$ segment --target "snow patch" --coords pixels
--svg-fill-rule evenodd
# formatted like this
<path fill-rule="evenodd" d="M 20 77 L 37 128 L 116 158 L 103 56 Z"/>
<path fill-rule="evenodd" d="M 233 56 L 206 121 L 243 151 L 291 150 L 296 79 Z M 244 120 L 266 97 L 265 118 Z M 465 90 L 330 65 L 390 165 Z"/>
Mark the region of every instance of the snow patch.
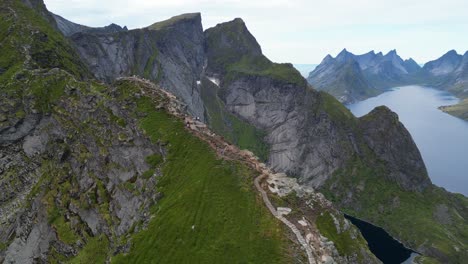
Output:
<path fill-rule="evenodd" d="M 217 86 L 219 87 L 220 83 L 220 80 L 216 78 L 212 77 L 207 77 L 208 79 L 209 80 Z"/>

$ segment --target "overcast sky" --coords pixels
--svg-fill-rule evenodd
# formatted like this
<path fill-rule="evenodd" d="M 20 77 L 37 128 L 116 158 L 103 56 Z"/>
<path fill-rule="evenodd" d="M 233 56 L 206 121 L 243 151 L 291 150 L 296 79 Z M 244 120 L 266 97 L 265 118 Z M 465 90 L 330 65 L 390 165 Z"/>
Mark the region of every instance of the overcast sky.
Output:
<path fill-rule="evenodd" d="M 454 49 L 463 54 L 468 48 L 468 1 L 462 0 L 329 0 L 197 0 L 45 0 L 48 9 L 74 22 L 91 26 L 102 26 L 112 23 L 129 26 L 129 29 L 144 27 L 178 14 L 190 12 L 201 12 L 204 29 L 240 16 L 245 21 L 249 29 L 257 39 L 266 55 L 275 62 L 286 62 L 310 64 L 318 63 L 328 54 L 335 56 L 344 48 L 357 54 L 364 53 L 371 50 L 386 52 L 395 48 L 404 59 L 411 57 L 421 64 L 439 57 L 450 49 Z"/>

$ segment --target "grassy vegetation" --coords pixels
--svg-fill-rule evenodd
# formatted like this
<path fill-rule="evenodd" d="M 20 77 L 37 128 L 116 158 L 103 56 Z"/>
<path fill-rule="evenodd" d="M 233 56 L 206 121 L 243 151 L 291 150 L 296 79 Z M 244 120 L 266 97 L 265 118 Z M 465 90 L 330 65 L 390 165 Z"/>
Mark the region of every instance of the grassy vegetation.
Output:
<path fill-rule="evenodd" d="M 306 82 L 299 72 L 290 64 L 282 64 L 274 63 L 261 54 L 261 49 L 255 38 L 251 34 L 241 19 L 235 19 L 235 20 L 217 25 L 216 27 L 208 29 L 205 34 L 208 53 L 209 68 L 214 71 L 225 75 L 225 81 L 228 82 L 235 79 L 240 76 L 262 76 L 269 77 L 275 80 L 301 86 L 305 86 Z"/>
<path fill-rule="evenodd" d="M 352 239 L 351 233 L 351 228 L 344 232 L 338 233 L 333 219 L 330 213 L 325 212 L 317 217 L 316 222 L 317 227 L 322 235 L 333 241 L 338 251 L 342 255 L 346 255 L 350 256 L 354 254 L 360 250 L 360 245 L 367 245 L 366 241 L 360 236 L 358 236 L 358 242 L 356 239 Z"/>
<path fill-rule="evenodd" d="M 94 237 L 90 237 L 83 248 L 76 257 L 72 258 L 70 261 L 66 262 L 72 264 L 96 263 L 106 263 L 106 260 L 109 253 L 109 242 L 108 238 L 104 235 Z"/>
<path fill-rule="evenodd" d="M 163 175 L 158 186 L 164 197 L 153 209 L 155 217 L 149 224 L 148 228 L 132 236 L 132 249 L 128 255 L 118 255 L 111 260 L 115 263 L 280 263 L 286 261 L 285 254 L 286 242 L 282 236 L 282 229 L 279 222 L 274 219 L 263 206 L 253 190 L 252 183 L 254 174 L 243 165 L 218 159 L 208 145 L 186 131 L 182 122 L 161 111 L 154 110 L 152 103 L 148 98 L 143 98 L 138 101 L 138 111 L 147 114 L 140 121 L 141 126 L 153 142 L 167 142 L 169 153 L 163 166 Z"/>
<path fill-rule="evenodd" d="M 149 29 L 154 30 L 160 30 L 172 25 L 180 21 L 193 19 L 201 15 L 198 13 L 186 13 L 188 14 L 183 14 L 176 16 L 172 17 L 169 19 L 155 23 L 148 27 Z"/>
<path fill-rule="evenodd" d="M 418 250 L 420 246 L 428 248 L 433 248 L 447 256 L 454 263 L 461 263 L 463 259 L 467 257 L 466 253 L 468 248 L 468 227 L 466 223 L 468 199 L 460 195 L 451 194 L 440 188 L 430 187 L 421 193 L 402 190 L 397 184 L 386 179 L 384 169 L 378 167 L 370 168 L 357 158 L 345 169 L 338 171 L 322 190 L 326 196 L 334 202 L 341 205 L 346 213 L 364 219 L 384 228 L 393 236 L 406 243 L 412 248 Z M 434 216 L 436 207 L 440 205 L 446 205 L 449 209 L 449 222 L 443 223 Z M 353 193 L 353 197 L 348 197 L 347 193 Z"/>
<path fill-rule="evenodd" d="M 165 161 L 160 155 L 148 156 L 147 161 L 151 168 L 143 177 L 151 177 L 159 166 L 162 170 L 163 176 L 159 179 L 158 190 L 164 196 L 152 210 L 153 217 L 147 229 L 131 236 L 132 248 L 129 254 L 116 256 L 113 261 L 119 263 L 189 263 L 278 263 L 291 262 L 287 253 L 289 242 L 285 239 L 283 227 L 266 209 L 253 188 L 253 178 L 256 174 L 242 164 L 219 160 L 207 144 L 187 132 L 182 122 L 162 111 L 156 111 L 150 98 L 144 97 L 138 100 L 138 111 L 145 115 L 138 115 L 141 126 L 154 143 L 166 143 L 168 154 Z M 74 144 L 71 156 L 83 164 L 93 156 L 85 145 L 75 141 L 83 132 L 93 136 L 92 120 L 77 124 L 67 120 L 67 110 L 57 107 L 57 102 L 62 98 L 70 83 L 77 84 L 72 77 L 83 77 L 88 73 L 65 39 L 50 27 L 44 19 L 16 0 L 5 0 L 17 13 L 10 13 L 10 9 L 2 6 L 2 19 L 0 23 L 1 48 L 0 65 L 2 92 L 8 87 L 14 93 L 18 93 L 18 97 L 29 96 L 40 112 L 50 112 L 55 119 L 64 126 L 76 127 L 78 136 L 70 134 L 66 144 Z M 94 175 L 88 175 L 97 183 L 85 192 L 80 192 L 77 180 L 65 164 L 43 162 L 43 175 L 30 197 L 43 194 L 42 201 L 46 208 L 49 223 L 55 230 L 60 241 L 70 245 L 79 240 L 84 241 L 84 246 L 76 257 L 69 259 L 70 263 L 104 263 L 113 252 L 115 239 L 112 234 L 93 237 L 74 214 L 70 216 L 79 222 L 71 228 L 71 220 L 63 217 L 70 204 L 82 209 L 96 208 L 105 221 L 111 225 L 116 224 L 109 211 L 110 197 L 105 188 L 106 184 Z M 100 94 L 101 98 L 134 101 L 132 88 L 119 90 L 118 98 L 109 98 L 109 94 Z M 27 67 L 41 70 L 34 72 L 22 68 L 26 58 L 22 53 L 22 47 L 29 45 L 32 60 Z M 106 111 L 109 121 L 125 127 L 126 121 Z M 240 144 L 253 144 L 253 139 L 239 137 Z M 49 71 L 52 67 L 66 70 L 70 75 Z M 97 94 L 106 91 L 98 85 L 91 85 Z M 58 258 L 60 254 L 52 248 L 50 255 Z M 131 183 L 116 187 L 134 189 Z M 236 126 L 237 131 L 243 131 L 240 121 Z M 151 71 L 151 59 L 145 70 Z M 78 103 L 72 99 L 70 103 L 74 106 Z M 125 134 L 118 134 L 122 140 Z"/>
<path fill-rule="evenodd" d="M 25 57 L 21 52 L 20 48 L 30 44 L 29 51 L 32 58 L 33 66 L 41 68 L 60 68 L 73 74 L 78 77 L 88 76 L 88 71 L 66 39 L 58 32 L 51 27 L 45 19 L 31 9 L 27 7 L 18 0 L 6 0 L 4 5 L 13 9 L 3 8 L 1 9 L 2 22 L 0 22 L 0 36 L 2 40 L 1 44 L 2 53 L 0 61 L 0 67 L 7 71 L 6 76 L 10 76 L 10 71 L 14 71 L 19 69 Z M 14 10 L 14 15 L 11 10 Z"/>
<path fill-rule="evenodd" d="M 223 136 L 226 140 L 242 149 L 247 149 L 251 151 L 263 161 L 267 160 L 269 152 L 269 146 L 265 141 L 266 133 L 256 128 L 227 111 L 222 100 L 218 97 L 219 89 L 216 85 L 212 84 L 210 81 L 204 80 L 201 91 L 201 97 L 205 103 L 206 117 L 211 129 L 216 133 Z"/>
<path fill-rule="evenodd" d="M 455 105 L 449 106 L 444 106 L 440 107 L 441 110 L 448 113 L 452 115 L 468 121 L 468 99 L 465 99 Z"/>
<path fill-rule="evenodd" d="M 322 91 L 320 94 L 321 101 L 320 108 L 322 109 L 329 115 L 332 120 L 343 125 L 348 128 L 351 129 L 355 128 L 357 124 L 357 120 L 355 116 L 351 113 L 352 112 L 348 109 L 336 99 L 331 95 L 327 93 Z"/>
<path fill-rule="evenodd" d="M 242 57 L 239 61 L 227 66 L 227 72 L 226 81 L 228 82 L 236 79 L 240 76 L 245 75 L 262 76 L 269 77 L 275 80 L 281 81 L 281 82 L 294 84 L 300 86 L 306 86 L 306 81 L 298 71 L 294 68 L 292 64 L 287 63 L 283 64 L 273 63 L 269 59 L 262 55 L 255 56 L 247 55 Z"/>

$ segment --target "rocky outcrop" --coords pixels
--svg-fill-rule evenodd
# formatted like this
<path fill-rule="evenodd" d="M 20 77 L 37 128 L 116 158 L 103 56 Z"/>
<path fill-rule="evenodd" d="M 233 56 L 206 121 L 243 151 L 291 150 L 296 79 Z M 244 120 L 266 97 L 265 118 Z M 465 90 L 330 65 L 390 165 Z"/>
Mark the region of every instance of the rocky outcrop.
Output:
<path fill-rule="evenodd" d="M 146 178 L 141 175 L 151 169 L 145 159 L 152 155 L 164 155 L 163 147 L 152 143 L 137 129 L 138 125 L 128 111 L 136 106 L 122 101 L 109 100 L 92 93 L 91 87 L 84 87 L 70 79 L 66 84 L 66 92 L 69 99 L 53 103 L 60 111 L 42 118 L 27 130 L 18 130 L 25 133 L 16 135 L 15 140 L 2 141 L 1 149 L 0 170 L 4 173 L 0 179 L 0 187 L 5 191 L 1 198 L 0 243 L 12 242 L 0 256 L 7 263 L 32 263 L 36 261 L 47 261 L 51 249 L 68 256 L 75 254 L 81 248 L 77 241 L 85 238 L 74 234 L 74 241 L 69 241 L 69 247 L 62 246 L 58 233 L 62 235 L 69 228 L 83 232 L 87 229 L 94 237 L 104 233 L 110 237 L 114 234 L 121 236 L 128 232 L 132 226 L 149 221 L 145 214 L 156 201 L 158 196 L 155 186 L 158 173 L 154 172 L 156 177 Z M 32 111 L 26 104 L 23 109 L 28 113 Z M 58 76 L 67 74 L 60 71 L 54 70 Z M 35 78 L 45 78 L 39 74 Z M 112 225 L 113 221 L 121 224 Z"/>
<path fill-rule="evenodd" d="M 89 27 L 71 22 L 60 16 L 55 14 L 51 13 L 57 25 L 57 27 L 64 35 L 68 37 L 74 34 L 79 32 L 83 33 L 106 34 L 116 33 L 119 32 L 128 31 L 126 26 L 122 28 L 121 26 L 115 24 L 111 24 L 107 26 L 99 28 L 95 28 Z"/>
<path fill-rule="evenodd" d="M 172 18 L 166 21 L 160 22 L 146 28 L 114 33 L 107 32 L 103 33 L 96 29 L 75 33 L 70 37 L 82 59 L 86 62 L 90 69 L 98 79 L 110 82 L 119 77 L 136 75 L 154 81 L 187 103 L 189 111 L 195 116 L 203 118 L 204 109 L 199 90 L 198 84 L 204 69 L 205 58 L 203 45 L 204 39 L 200 13 L 187 14 Z"/>
<path fill-rule="evenodd" d="M 317 187 L 324 183 L 329 176 L 353 154 L 353 150 L 344 130 L 338 125 L 322 110 L 317 108 L 324 100 L 319 93 L 305 86 L 301 87 L 285 84 L 266 77 L 251 76 L 238 79 L 224 87 L 226 108 L 268 133 L 266 140 L 270 144 L 269 164 L 276 171 L 298 176 L 301 182 Z M 340 140 L 344 137 L 344 142 Z"/>
<path fill-rule="evenodd" d="M 254 36 L 249 32 L 242 19 L 236 17 L 233 21 L 219 24 L 212 28 L 207 29 L 204 34 L 206 39 L 205 46 L 207 53 L 207 60 L 209 61 L 207 69 L 208 74 L 226 74 L 227 66 L 236 62 L 244 56 L 248 56 L 253 57 L 262 55 L 262 51 Z"/>
<path fill-rule="evenodd" d="M 359 124 L 363 134 L 364 141 L 380 160 L 384 161 L 390 173 L 388 175 L 391 179 L 404 189 L 414 191 L 422 191 L 432 184 L 428 176 L 426 168 L 419 151 L 410 134 L 399 120 L 397 114 L 384 106 L 376 108 L 367 115 L 361 118 Z"/>
<path fill-rule="evenodd" d="M 208 68 L 212 74 L 220 77 L 221 82 L 222 98 L 228 110 L 267 133 L 266 140 L 270 146 L 269 157 L 269 164 L 275 171 L 288 173 L 299 178 L 302 183 L 306 183 L 316 187 L 324 183 L 330 175 L 346 161 L 355 151 L 349 138 L 346 129 L 342 127 L 325 112 L 321 106 L 328 103 L 326 97 L 311 88 L 304 82 L 293 83 L 285 81 L 274 74 L 266 74 L 275 71 L 287 70 L 288 65 L 281 65 L 262 60 L 259 68 L 247 68 L 231 67 L 247 56 L 251 58 L 258 58 L 260 50 L 250 35 L 235 37 L 224 32 L 230 32 L 234 27 L 240 35 L 248 31 L 244 23 L 238 19 L 218 25 L 214 28 L 206 31 L 208 41 L 206 52 L 208 58 L 218 58 L 212 67 L 212 61 L 208 59 Z M 239 50 L 243 51 L 237 60 L 228 54 L 235 54 Z M 216 57 L 221 49 L 228 57 Z M 217 40 L 222 39 L 228 38 L 230 40 Z M 226 62 L 220 65 L 219 61 Z M 299 73 L 294 72 L 302 79 Z M 288 77 L 294 79 L 292 75 Z"/>

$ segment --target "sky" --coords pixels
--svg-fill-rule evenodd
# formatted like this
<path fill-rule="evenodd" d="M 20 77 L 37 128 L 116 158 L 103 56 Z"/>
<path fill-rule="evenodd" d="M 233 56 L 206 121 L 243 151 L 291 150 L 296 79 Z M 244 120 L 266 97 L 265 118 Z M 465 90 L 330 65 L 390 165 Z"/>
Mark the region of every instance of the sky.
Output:
<path fill-rule="evenodd" d="M 133 29 L 144 27 L 182 13 L 201 12 L 203 25 L 205 29 L 238 17 L 242 18 L 251 32 L 260 44 L 265 55 L 275 62 L 289 62 L 299 64 L 319 64 L 328 53 L 335 57 L 343 48 L 356 54 L 366 53 L 371 50 L 386 52 L 395 49 L 403 59 L 412 58 L 421 64 L 439 57 L 453 48 L 461 54 L 468 50 L 468 1 L 460 0 L 326 0 L 175 0 L 44 0 L 49 10 L 74 22 L 90 26 L 103 26 L 114 23 Z"/>

